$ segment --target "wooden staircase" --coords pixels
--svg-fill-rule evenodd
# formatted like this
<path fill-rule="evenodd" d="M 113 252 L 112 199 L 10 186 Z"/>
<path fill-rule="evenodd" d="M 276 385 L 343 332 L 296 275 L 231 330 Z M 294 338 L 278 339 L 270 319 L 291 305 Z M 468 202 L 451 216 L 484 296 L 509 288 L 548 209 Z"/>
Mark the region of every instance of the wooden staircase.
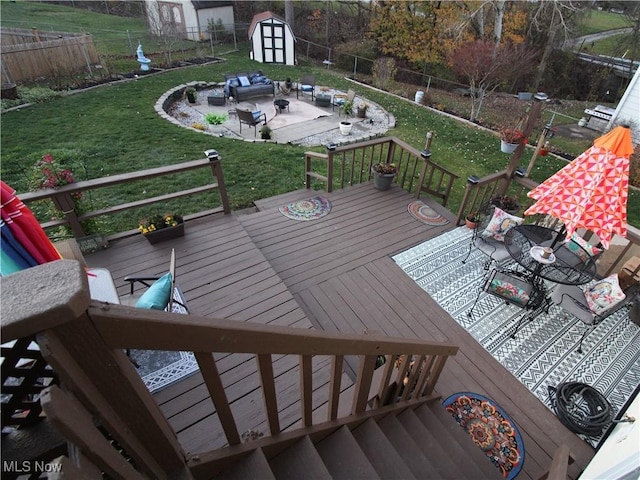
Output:
<path fill-rule="evenodd" d="M 347 425 L 341 426 L 327 436 L 314 443 L 309 435 L 303 437 L 285 450 L 270 458 L 268 453 L 260 448 L 254 450 L 225 471 L 213 477 L 217 480 L 275 479 L 368 479 L 502 479 L 501 472 L 480 449 L 442 406 L 440 401 L 431 401 L 414 408 L 407 408 L 378 418 L 372 417 L 352 428 Z"/>

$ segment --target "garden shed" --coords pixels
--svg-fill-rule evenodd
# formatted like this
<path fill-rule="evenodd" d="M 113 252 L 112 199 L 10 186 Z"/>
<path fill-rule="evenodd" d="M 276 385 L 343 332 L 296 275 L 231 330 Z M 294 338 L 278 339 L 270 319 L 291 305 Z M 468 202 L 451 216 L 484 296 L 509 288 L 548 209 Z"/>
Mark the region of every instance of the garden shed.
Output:
<path fill-rule="evenodd" d="M 291 65 L 295 65 L 295 46 L 296 40 L 292 30 L 288 23 L 284 20 L 271 12 L 267 11 L 255 15 L 252 20 L 248 33 L 251 46 L 251 50 L 250 57 L 254 60 L 263 63 L 270 63 Z"/>

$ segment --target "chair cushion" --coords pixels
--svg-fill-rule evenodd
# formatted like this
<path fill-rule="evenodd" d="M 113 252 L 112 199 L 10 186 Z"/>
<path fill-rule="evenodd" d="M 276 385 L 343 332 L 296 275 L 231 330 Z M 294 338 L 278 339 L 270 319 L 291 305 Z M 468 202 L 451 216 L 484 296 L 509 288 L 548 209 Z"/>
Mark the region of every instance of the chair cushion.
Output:
<path fill-rule="evenodd" d="M 141 308 L 163 310 L 167 307 L 172 293 L 172 278 L 171 273 L 167 273 L 153 283 L 140 298 L 136 303 L 136 307 Z"/>
<path fill-rule="evenodd" d="M 625 295 L 619 285 L 618 274 L 616 273 L 600 280 L 593 280 L 584 286 L 584 295 L 590 310 L 597 315 L 602 313 L 615 305 L 625 299 Z"/>
<path fill-rule="evenodd" d="M 301 87 L 300 87 L 302 91 L 307 92 L 311 91 L 315 88 L 311 85 L 301 85 Z"/>
<path fill-rule="evenodd" d="M 564 244 L 568 249 L 579 257 L 585 263 L 589 258 L 597 255 L 603 251 L 599 248 L 594 246 L 589 243 L 576 233 L 574 232 L 570 239 Z"/>
<path fill-rule="evenodd" d="M 240 86 L 245 87 L 250 86 L 251 84 L 247 76 L 239 76 L 238 79 Z"/>
<path fill-rule="evenodd" d="M 252 112 L 253 117 L 256 121 L 261 115 L 263 113 L 259 110 Z"/>
<path fill-rule="evenodd" d="M 497 207 L 496 207 L 489 223 L 483 232 L 482 235 L 486 237 L 491 237 L 498 241 L 503 242 L 505 234 L 513 227 L 519 225 L 523 222 L 523 218 L 512 215 Z"/>
<path fill-rule="evenodd" d="M 489 291 L 494 294 L 519 305 L 524 306 L 530 301 L 529 292 L 508 281 L 497 278 L 494 278 L 488 287 Z"/>

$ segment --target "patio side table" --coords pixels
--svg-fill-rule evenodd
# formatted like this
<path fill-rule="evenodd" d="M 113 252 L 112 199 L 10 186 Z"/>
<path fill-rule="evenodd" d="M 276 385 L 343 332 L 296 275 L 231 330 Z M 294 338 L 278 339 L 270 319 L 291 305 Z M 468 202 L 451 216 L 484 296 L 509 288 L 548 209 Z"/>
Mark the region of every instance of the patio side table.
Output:
<path fill-rule="evenodd" d="M 329 94 L 319 93 L 315 95 L 316 106 L 321 107 L 328 107 L 332 106 L 332 96 Z"/>
<path fill-rule="evenodd" d="M 219 91 L 213 91 L 207 98 L 208 104 L 212 106 L 225 106 L 226 104 L 226 99 L 224 93 Z"/>

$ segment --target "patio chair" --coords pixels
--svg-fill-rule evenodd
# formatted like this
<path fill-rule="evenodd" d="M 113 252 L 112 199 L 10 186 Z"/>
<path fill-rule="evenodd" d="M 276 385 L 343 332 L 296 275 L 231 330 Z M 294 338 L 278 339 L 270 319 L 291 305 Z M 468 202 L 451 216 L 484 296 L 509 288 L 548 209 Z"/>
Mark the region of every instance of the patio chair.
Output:
<path fill-rule="evenodd" d="M 484 218 L 473 231 L 468 253 L 462 261 L 463 265 L 466 262 L 474 247 L 479 250 L 488 257 L 484 266 L 484 270 L 489 270 L 493 262 L 500 263 L 512 258 L 504 245 L 504 237 L 505 229 L 501 227 L 502 223 L 499 219 L 494 206 L 490 206 L 480 210 L 483 212 Z M 517 223 L 523 219 L 515 220 L 512 219 L 520 217 L 508 216 L 505 221 L 513 226 L 511 220 Z"/>
<path fill-rule="evenodd" d="M 185 298 L 176 282 L 176 276 L 175 271 L 176 267 L 175 252 L 172 248 L 168 274 L 162 275 L 132 275 L 124 277 L 124 281 L 129 283 L 129 293 L 120 296 L 120 303 L 124 305 L 163 310 L 168 312 L 189 314 Z M 146 290 L 140 290 L 140 285 Z"/>
<path fill-rule="evenodd" d="M 312 102 L 315 98 L 315 92 L 316 82 L 315 75 L 309 74 L 303 74 L 303 75 L 299 83 L 297 91 L 296 98 L 299 99 L 300 93 L 304 94 L 305 93 L 310 93 Z"/>
<path fill-rule="evenodd" d="M 583 342 L 587 335 L 599 324 L 611 315 L 623 308 L 631 308 L 636 298 L 640 293 L 640 283 L 633 276 L 631 281 L 623 282 L 624 266 L 620 273 L 615 273 L 603 279 L 596 279 L 584 286 L 560 285 L 555 289 L 551 297 L 552 301 L 558 305 L 566 314 L 570 314 L 585 324 L 586 328 L 581 337 L 576 351 L 581 354 Z"/>
<path fill-rule="evenodd" d="M 246 124 L 254 127 L 254 138 L 257 134 L 257 125 L 261 124 L 266 125 L 267 121 L 266 114 L 259 111 L 254 112 L 237 108 L 236 111 L 240 124 L 240 134 L 242 131 L 242 125 Z"/>
<path fill-rule="evenodd" d="M 513 305 L 528 311 L 526 315 L 520 317 L 510 337 L 515 338 L 518 331 L 522 325 L 532 320 L 544 309 L 548 310 L 549 303 L 546 299 L 546 290 L 544 286 L 526 273 L 498 267 L 490 269 L 484 280 L 476 298 L 471 308 L 467 313 L 468 318 L 473 318 L 473 311 L 476 306 L 481 295 L 486 293 L 501 299 L 507 304 Z"/>
<path fill-rule="evenodd" d="M 334 98 L 334 106 L 337 106 L 339 108 L 338 112 L 340 117 L 344 111 L 344 107 L 345 103 L 349 102 L 353 103 L 355 99 L 356 95 L 355 91 L 349 89 L 346 96 L 338 96 L 338 98 Z"/>

